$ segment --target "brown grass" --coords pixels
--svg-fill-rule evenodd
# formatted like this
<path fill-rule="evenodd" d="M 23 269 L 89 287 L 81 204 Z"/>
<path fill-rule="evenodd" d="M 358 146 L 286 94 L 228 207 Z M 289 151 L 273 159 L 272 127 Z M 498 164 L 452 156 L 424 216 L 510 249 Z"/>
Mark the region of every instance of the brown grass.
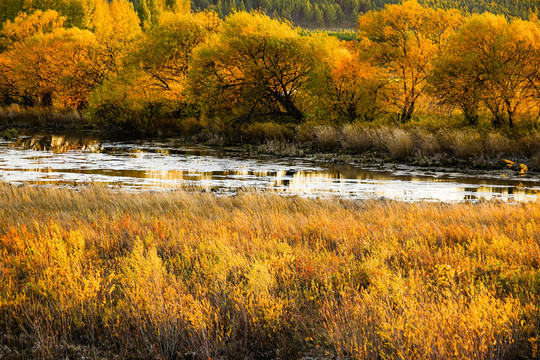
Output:
<path fill-rule="evenodd" d="M 339 143 L 339 138 L 340 134 L 338 130 L 334 126 L 326 125 L 320 125 L 315 127 L 314 132 L 315 130 L 315 136 L 314 143 L 317 148 L 326 151 L 331 151 L 336 149 Z"/>
<path fill-rule="evenodd" d="M 342 130 L 342 136 L 341 145 L 344 150 L 359 153 L 369 150 L 373 145 L 373 131 L 367 127 L 356 124 L 348 124 L 343 126 Z"/>
<path fill-rule="evenodd" d="M 6 108 L 0 108 L 0 126 L 4 127 L 17 126 L 30 127 L 44 129 L 56 128 L 67 129 L 78 129 L 89 125 L 88 120 L 82 117 L 80 113 L 75 110 L 54 110 L 47 108 L 40 108 L 36 107 L 30 108 L 24 108 L 17 105 L 12 105 Z"/>

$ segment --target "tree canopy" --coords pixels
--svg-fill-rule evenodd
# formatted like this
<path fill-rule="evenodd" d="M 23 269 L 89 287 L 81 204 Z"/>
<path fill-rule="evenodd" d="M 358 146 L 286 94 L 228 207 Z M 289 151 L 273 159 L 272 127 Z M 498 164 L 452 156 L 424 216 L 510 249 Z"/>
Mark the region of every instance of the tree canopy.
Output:
<path fill-rule="evenodd" d="M 283 19 L 275 19 L 263 12 L 236 11 L 222 19 L 216 11 L 191 12 L 185 1 L 155 1 L 149 8 L 156 7 L 160 9 L 145 21 L 129 0 L 87 0 L 83 27 L 74 26 L 73 18 L 51 9 L 21 13 L 13 19 L 4 22 L 0 31 L 0 105 L 15 104 L 80 110 L 107 124 L 129 124 L 134 127 L 151 125 L 157 121 L 175 121 L 180 118 L 217 119 L 234 127 L 259 121 L 299 123 L 316 119 L 334 123 L 376 120 L 380 118 L 405 123 L 412 121 L 418 115 L 438 111 L 461 116 L 467 124 L 476 124 L 480 117 L 490 120 L 493 126 L 512 126 L 523 118 L 538 120 L 540 109 L 540 22 L 535 15 L 528 20 L 491 14 L 468 15 L 456 10 L 434 9 L 413 0 L 360 14 L 355 39 L 341 40 L 322 31 L 306 31 Z"/>

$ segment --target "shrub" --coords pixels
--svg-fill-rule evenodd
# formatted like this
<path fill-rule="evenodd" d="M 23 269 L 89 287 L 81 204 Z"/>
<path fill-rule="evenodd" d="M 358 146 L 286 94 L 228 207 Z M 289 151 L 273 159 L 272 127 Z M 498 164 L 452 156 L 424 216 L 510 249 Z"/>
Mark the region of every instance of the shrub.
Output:
<path fill-rule="evenodd" d="M 497 133 L 489 133 L 485 139 L 485 152 L 489 157 L 495 158 L 503 156 L 511 151 L 514 146 L 511 146 L 511 142 L 505 137 Z"/>

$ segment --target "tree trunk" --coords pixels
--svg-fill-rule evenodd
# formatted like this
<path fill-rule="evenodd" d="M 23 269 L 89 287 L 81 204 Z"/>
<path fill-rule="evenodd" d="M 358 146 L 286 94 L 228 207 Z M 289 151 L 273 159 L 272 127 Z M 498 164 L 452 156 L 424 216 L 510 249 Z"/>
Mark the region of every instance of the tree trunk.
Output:
<path fill-rule="evenodd" d="M 276 96 L 276 97 L 278 101 L 285 110 L 287 114 L 299 122 L 300 122 L 304 119 L 304 115 L 302 111 L 298 109 L 290 98 L 291 97 L 281 95 L 280 96 Z"/>
<path fill-rule="evenodd" d="M 402 112 L 399 119 L 401 123 L 405 123 L 411 120 L 413 113 L 414 113 L 415 103 L 413 100 L 412 102 L 406 103 L 403 108 Z"/>
<path fill-rule="evenodd" d="M 509 127 L 512 128 L 513 128 L 513 122 L 515 111 L 515 107 L 513 110 L 509 101 L 507 101 L 505 102 L 508 116 Z"/>

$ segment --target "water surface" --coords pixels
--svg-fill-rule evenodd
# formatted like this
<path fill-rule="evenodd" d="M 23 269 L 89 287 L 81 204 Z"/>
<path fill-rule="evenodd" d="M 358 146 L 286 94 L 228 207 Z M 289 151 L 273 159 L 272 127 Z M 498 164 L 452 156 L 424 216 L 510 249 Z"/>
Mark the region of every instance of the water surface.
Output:
<path fill-rule="evenodd" d="M 336 196 L 354 199 L 383 198 L 410 201 L 458 201 L 484 199 L 497 199 L 514 202 L 536 200 L 540 191 L 540 179 L 530 175 L 522 177 L 501 165 L 501 171 L 463 173 L 459 172 L 427 169 L 402 165 L 379 167 L 364 167 L 352 164 L 335 164 L 303 158 L 250 157 L 235 149 L 222 150 L 201 146 L 187 146 L 177 140 L 133 142 L 102 141 L 83 135 L 61 135 L 39 134 L 0 142 L 0 180 L 15 184 L 25 184 L 55 186 L 77 186 L 89 183 L 140 191 L 151 190 L 171 190 L 190 186 L 197 187 L 223 194 L 233 194 L 242 189 L 256 189 L 309 197 Z"/>

